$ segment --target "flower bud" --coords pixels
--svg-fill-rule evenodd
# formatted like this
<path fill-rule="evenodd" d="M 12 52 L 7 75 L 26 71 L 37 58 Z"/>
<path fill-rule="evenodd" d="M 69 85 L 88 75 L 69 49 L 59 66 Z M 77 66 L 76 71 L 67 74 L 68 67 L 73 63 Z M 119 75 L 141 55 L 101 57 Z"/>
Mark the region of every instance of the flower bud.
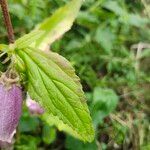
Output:
<path fill-rule="evenodd" d="M 9 83 L 9 86 L 2 81 L 2 78 L 0 78 L 0 141 L 2 142 L 6 142 L 11 143 L 13 137 L 16 131 L 16 128 L 18 124 L 20 116 L 21 116 L 22 104 L 22 92 L 21 88 L 16 84 L 18 83 Z M 7 80 L 6 82 L 8 83 Z"/>
<path fill-rule="evenodd" d="M 32 115 L 42 115 L 44 113 L 44 109 L 35 101 L 31 99 L 29 95 L 27 95 L 26 104 L 29 110 Z"/>

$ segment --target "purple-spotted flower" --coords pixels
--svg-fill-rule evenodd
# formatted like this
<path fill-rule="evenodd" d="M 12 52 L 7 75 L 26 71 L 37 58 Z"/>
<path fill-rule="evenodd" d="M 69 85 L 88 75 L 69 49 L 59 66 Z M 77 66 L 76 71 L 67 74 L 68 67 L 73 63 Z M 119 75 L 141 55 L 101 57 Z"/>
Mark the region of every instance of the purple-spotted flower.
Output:
<path fill-rule="evenodd" d="M 42 115 L 44 113 L 44 109 L 35 101 L 31 99 L 29 95 L 27 94 L 26 104 L 29 110 L 32 115 Z"/>
<path fill-rule="evenodd" d="M 16 81 L 16 79 L 12 79 L 8 78 L 4 75 L 2 75 L 0 79 L 0 142 L 7 143 L 11 143 L 13 137 L 16 132 L 16 128 L 18 124 L 20 116 L 21 116 L 22 104 L 22 92 L 21 88 Z"/>

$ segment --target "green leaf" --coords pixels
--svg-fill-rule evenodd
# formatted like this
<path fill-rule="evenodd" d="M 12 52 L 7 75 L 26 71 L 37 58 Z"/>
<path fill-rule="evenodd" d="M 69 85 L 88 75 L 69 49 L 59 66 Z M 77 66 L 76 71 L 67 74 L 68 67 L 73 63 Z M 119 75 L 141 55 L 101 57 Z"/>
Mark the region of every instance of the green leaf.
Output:
<path fill-rule="evenodd" d="M 53 143 L 56 139 L 56 134 L 57 136 L 56 131 L 57 130 L 53 127 L 50 127 L 50 126 L 46 124 L 43 126 L 42 133 L 42 138 L 44 142 L 44 143 L 49 144 Z"/>
<path fill-rule="evenodd" d="M 96 126 L 101 122 L 102 122 L 102 119 L 108 115 L 116 108 L 118 101 L 118 97 L 116 93 L 111 89 L 107 88 L 96 87 L 94 90 L 93 95 L 93 109 L 92 114 L 94 122 L 95 127 Z"/>
<path fill-rule="evenodd" d="M 2 44 L 0 44 L 0 52 L 4 52 L 8 50 L 9 49 L 8 45 Z"/>
<path fill-rule="evenodd" d="M 16 47 L 19 49 L 22 49 L 27 47 L 33 43 L 43 35 L 44 31 L 38 31 L 40 30 L 36 31 L 33 31 L 28 34 L 25 35 L 17 40 L 16 39 L 15 46 Z"/>
<path fill-rule="evenodd" d="M 111 89 L 105 88 L 104 89 L 100 87 L 96 87 L 94 90 L 93 95 L 93 103 L 96 107 L 95 108 L 105 111 L 106 114 L 108 114 L 114 110 L 115 109 L 118 102 L 118 97 L 115 92 Z"/>
<path fill-rule="evenodd" d="M 57 10 L 51 17 L 46 19 L 44 22 L 39 25 L 38 26 L 35 30 L 41 30 L 46 32 L 36 41 L 35 46 L 37 48 L 44 50 L 46 49 L 48 45 L 49 45 L 57 39 L 59 38 L 66 32 L 70 29 L 74 21 L 77 16 L 77 15 L 82 3 L 82 0 L 73 0 L 67 4 L 63 7 Z"/>
<path fill-rule="evenodd" d="M 66 149 L 71 150 L 98 150 L 98 145 L 97 147 L 96 141 L 94 141 L 91 143 L 84 143 L 78 140 L 73 138 L 74 137 L 67 136 L 65 144 Z"/>
<path fill-rule="evenodd" d="M 20 133 L 26 132 L 30 132 L 30 133 L 34 131 L 35 133 L 38 128 L 40 123 L 38 118 L 34 116 L 32 118 L 29 113 L 26 109 L 23 109 L 23 113 L 24 112 L 21 117 L 19 124 L 19 128 L 18 128 Z"/>
<path fill-rule="evenodd" d="M 79 138 L 85 141 L 92 141 L 94 137 L 94 133 L 92 125 L 91 117 L 90 117 L 88 108 L 85 100 L 85 96 L 82 90 L 82 87 L 79 81 L 79 79 L 75 74 L 74 70 L 70 64 L 66 59 L 59 55 L 55 53 L 51 52 L 47 54 L 37 50 L 29 49 L 19 50 L 17 52 L 19 56 L 23 60 L 26 67 L 27 76 L 28 80 L 28 90 L 31 98 L 39 102 L 41 106 L 45 108 L 47 114 L 51 117 L 53 117 L 58 120 L 57 124 L 62 121 L 62 123 L 70 129 L 75 132 L 78 137 Z"/>
<path fill-rule="evenodd" d="M 128 20 L 127 20 L 131 26 L 132 25 L 138 27 L 142 27 L 149 23 L 150 23 L 150 22 L 146 17 L 145 19 L 142 15 L 142 17 L 136 14 L 129 14 L 128 16 Z"/>
<path fill-rule="evenodd" d="M 78 138 L 78 139 L 82 140 L 82 138 L 76 131 L 66 124 L 56 116 L 53 116 L 47 113 L 45 113 L 42 115 L 42 119 L 47 122 L 50 126 L 56 126 L 57 127 L 59 131 L 64 131 L 70 134 L 74 137 Z"/>
<path fill-rule="evenodd" d="M 123 10 L 123 6 L 122 8 L 117 1 L 108 1 L 104 2 L 102 6 L 113 12 L 117 15 L 121 16 L 125 14 L 126 14 L 126 10 L 124 8 Z"/>
<path fill-rule="evenodd" d="M 96 31 L 95 39 L 97 43 L 98 42 L 106 52 L 110 52 L 113 47 L 114 42 L 115 38 L 115 34 L 109 29 L 111 28 L 106 28 L 98 27 Z"/>

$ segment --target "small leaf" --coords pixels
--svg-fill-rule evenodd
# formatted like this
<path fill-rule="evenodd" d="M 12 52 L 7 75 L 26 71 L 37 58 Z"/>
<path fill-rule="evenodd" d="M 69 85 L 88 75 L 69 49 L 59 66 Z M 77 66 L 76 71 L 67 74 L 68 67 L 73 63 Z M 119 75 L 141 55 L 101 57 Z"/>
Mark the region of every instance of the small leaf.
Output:
<path fill-rule="evenodd" d="M 53 143 L 56 139 L 56 129 L 53 127 L 51 127 L 46 124 L 43 126 L 42 134 L 42 138 L 44 142 L 44 143 L 49 144 Z"/>
<path fill-rule="evenodd" d="M 73 0 L 67 4 L 63 7 L 57 10 L 51 17 L 46 19 L 44 22 L 39 25 L 38 26 L 35 30 L 41 30 L 46 32 L 36 41 L 35 46 L 36 47 L 40 49 L 45 50 L 47 47 L 49 45 L 57 39 L 59 38 L 66 32 L 70 29 L 74 21 L 77 16 L 77 15 L 82 3 L 82 0 Z"/>
<path fill-rule="evenodd" d="M 113 12 L 117 15 L 121 16 L 125 14 L 126 12 L 124 8 L 123 10 L 123 6 L 122 8 L 117 1 L 107 1 L 103 3 L 103 7 L 108 9 L 109 10 Z"/>
<path fill-rule="evenodd" d="M 137 27 L 143 27 L 150 22 L 149 21 L 148 19 L 143 17 L 142 15 L 142 17 L 136 14 L 129 14 L 128 16 L 128 20 L 129 24 L 134 26 Z"/>
<path fill-rule="evenodd" d="M 105 112 L 106 116 L 107 115 L 115 109 L 118 102 L 118 97 L 115 92 L 111 89 L 106 88 L 104 89 L 100 87 L 96 87 L 94 90 L 93 97 L 93 103 L 95 106 L 95 108 L 100 109 L 100 110 Z"/>
<path fill-rule="evenodd" d="M 74 70 L 70 64 L 66 59 L 59 55 L 50 51 L 49 55 L 37 50 L 33 50 L 29 49 L 19 50 L 17 52 L 19 56 L 23 60 L 26 67 L 27 76 L 28 80 L 28 90 L 31 98 L 39 102 L 41 106 L 45 109 L 47 114 L 51 117 L 51 116 L 58 120 L 57 125 L 61 121 L 66 126 L 75 132 L 81 140 L 88 141 L 92 141 L 94 137 L 94 133 L 92 125 L 91 117 L 90 117 L 88 108 L 85 100 L 85 96 L 82 90 L 82 87 L 79 81 L 79 79 L 75 74 Z"/>
<path fill-rule="evenodd" d="M 102 121 L 104 117 L 108 116 L 116 107 L 118 102 L 118 97 L 116 93 L 112 89 L 106 88 L 104 89 L 100 87 L 96 87 L 94 90 L 93 95 L 93 108 L 92 115 L 94 122 L 95 127 L 97 127 L 98 124 Z"/>
<path fill-rule="evenodd" d="M 114 42 L 115 38 L 115 34 L 109 29 L 111 28 L 106 28 L 98 27 L 96 31 L 95 39 L 96 41 L 97 42 L 101 45 L 102 49 L 103 47 L 105 51 L 109 53 L 113 47 Z"/>
<path fill-rule="evenodd" d="M 19 49 L 22 49 L 27 47 L 33 43 L 43 35 L 44 31 L 38 31 L 40 30 L 36 31 L 33 31 L 28 34 L 25 35 L 17 40 L 16 39 L 15 46 L 16 47 Z"/>
<path fill-rule="evenodd" d="M 32 133 L 30 132 L 36 132 L 38 128 L 40 125 L 40 123 L 38 117 L 34 116 L 31 117 L 29 113 L 25 108 L 23 111 L 23 113 L 20 120 L 19 127 L 20 128 L 18 128 L 20 133 L 28 132 Z"/>

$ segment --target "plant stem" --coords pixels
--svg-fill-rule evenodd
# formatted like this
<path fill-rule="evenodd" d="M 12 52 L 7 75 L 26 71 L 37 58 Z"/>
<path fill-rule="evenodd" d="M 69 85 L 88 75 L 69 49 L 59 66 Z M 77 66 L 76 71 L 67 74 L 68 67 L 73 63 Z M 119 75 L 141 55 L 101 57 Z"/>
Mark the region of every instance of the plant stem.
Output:
<path fill-rule="evenodd" d="M 8 9 L 8 7 L 7 0 L 0 0 L 0 3 L 2 10 L 4 21 L 7 31 L 9 43 L 14 43 L 14 33 L 11 21 L 10 16 Z"/>

